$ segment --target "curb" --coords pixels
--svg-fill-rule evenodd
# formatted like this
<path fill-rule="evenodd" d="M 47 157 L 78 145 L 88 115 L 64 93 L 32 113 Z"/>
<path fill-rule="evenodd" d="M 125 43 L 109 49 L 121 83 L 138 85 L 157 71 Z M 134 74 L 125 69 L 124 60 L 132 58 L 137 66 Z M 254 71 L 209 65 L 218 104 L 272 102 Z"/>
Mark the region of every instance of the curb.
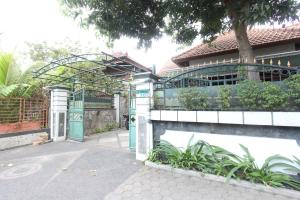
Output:
<path fill-rule="evenodd" d="M 295 198 L 300 199 L 300 192 L 294 191 L 289 189 L 281 188 L 275 188 L 267 186 L 265 186 L 261 184 L 255 184 L 247 181 L 241 180 L 240 181 L 231 179 L 230 181 L 227 181 L 225 177 L 209 174 L 207 174 L 200 172 L 195 171 L 176 168 L 171 167 L 170 165 L 166 165 L 154 163 L 149 161 L 145 161 L 145 166 L 167 171 L 180 174 L 185 175 L 201 178 L 203 178 L 207 180 L 219 182 L 232 185 L 234 186 L 241 187 L 254 190 L 261 192 L 264 192 L 269 193 L 274 195 L 278 195 L 285 196 L 291 198 Z"/>

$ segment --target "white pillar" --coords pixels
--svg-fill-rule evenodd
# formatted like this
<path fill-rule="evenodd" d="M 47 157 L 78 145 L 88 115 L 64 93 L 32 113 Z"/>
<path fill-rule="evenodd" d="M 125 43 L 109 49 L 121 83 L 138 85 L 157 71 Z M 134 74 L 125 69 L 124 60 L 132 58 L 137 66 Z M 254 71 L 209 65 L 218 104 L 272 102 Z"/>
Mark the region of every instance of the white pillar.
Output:
<path fill-rule="evenodd" d="M 120 127 L 120 94 L 114 94 L 114 107 L 116 111 L 116 122 Z"/>
<path fill-rule="evenodd" d="M 59 87 L 53 87 L 49 89 L 51 90 L 50 114 L 50 136 L 53 141 L 58 141 L 65 140 L 66 138 L 66 130 L 67 120 L 66 122 L 67 116 L 67 110 L 68 92 L 67 88 Z"/>
<path fill-rule="evenodd" d="M 152 123 L 150 119 L 150 112 L 151 104 L 153 103 L 152 99 L 153 93 L 153 84 L 155 77 L 150 73 L 141 73 L 135 75 L 133 85 L 136 85 L 136 160 L 146 160 L 148 154 L 153 147 L 153 136 Z"/>

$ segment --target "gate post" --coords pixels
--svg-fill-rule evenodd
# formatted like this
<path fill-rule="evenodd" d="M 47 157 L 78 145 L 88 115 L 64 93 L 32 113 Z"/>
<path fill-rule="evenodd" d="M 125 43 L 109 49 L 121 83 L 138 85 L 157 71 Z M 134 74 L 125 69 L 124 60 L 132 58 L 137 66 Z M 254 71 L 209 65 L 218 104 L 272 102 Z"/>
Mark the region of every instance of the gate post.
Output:
<path fill-rule="evenodd" d="M 66 138 L 67 110 L 68 92 L 68 88 L 57 86 L 55 86 L 50 88 L 51 93 L 50 110 L 50 138 L 54 141 L 58 141 L 65 140 Z"/>
<path fill-rule="evenodd" d="M 146 160 L 147 156 L 149 152 L 153 147 L 153 136 L 152 123 L 150 119 L 150 113 L 151 105 L 153 102 L 152 98 L 153 94 L 153 84 L 157 78 L 157 77 L 149 72 L 144 73 L 140 73 L 133 76 L 134 80 L 132 84 L 136 86 L 136 143 L 136 160 Z"/>
<path fill-rule="evenodd" d="M 116 122 L 119 126 L 119 128 L 121 124 L 120 123 L 120 94 L 114 94 L 114 102 L 113 100 L 115 111 L 116 109 Z"/>

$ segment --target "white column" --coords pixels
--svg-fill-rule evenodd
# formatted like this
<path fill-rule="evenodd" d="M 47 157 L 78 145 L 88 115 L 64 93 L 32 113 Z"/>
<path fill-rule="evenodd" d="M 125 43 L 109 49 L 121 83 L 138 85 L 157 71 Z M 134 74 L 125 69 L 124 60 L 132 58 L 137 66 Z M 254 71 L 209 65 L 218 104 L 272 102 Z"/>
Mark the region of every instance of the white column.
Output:
<path fill-rule="evenodd" d="M 66 130 L 67 120 L 66 122 L 67 116 L 67 106 L 68 94 L 68 90 L 64 88 L 55 87 L 53 88 L 49 88 L 51 89 L 51 93 L 50 114 L 50 136 L 53 141 L 58 141 L 65 140 L 66 138 Z"/>
<path fill-rule="evenodd" d="M 151 73 L 143 73 L 134 75 L 134 80 L 133 84 L 136 85 L 136 160 L 146 160 L 148 154 L 153 147 L 153 138 L 152 123 L 150 119 L 150 112 L 151 104 L 153 93 L 153 81 L 154 83 L 153 77 Z"/>
<path fill-rule="evenodd" d="M 114 107 L 116 111 L 116 122 L 120 127 L 120 94 L 114 94 Z"/>

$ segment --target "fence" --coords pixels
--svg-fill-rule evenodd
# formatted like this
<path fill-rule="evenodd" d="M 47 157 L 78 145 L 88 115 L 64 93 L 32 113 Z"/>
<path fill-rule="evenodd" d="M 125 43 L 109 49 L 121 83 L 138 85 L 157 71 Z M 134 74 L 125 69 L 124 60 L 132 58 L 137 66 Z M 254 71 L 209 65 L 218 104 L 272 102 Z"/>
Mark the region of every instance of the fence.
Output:
<path fill-rule="evenodd" d="M 261 97 L 257 97 L 257 104 L 254 108 L 250 108 L 244 105 L 238 95 L 237 90 L 237 85 L 226 86 L 230 89 L 230 94 L 228 98 L 228 108 L 224 108 L 223 103 L 224 103 L 220 95 L 221 86 L 194 87 L 186 88 L 174 88 L 170 89 L 158 90 L 154 91 L 153 100 L 154 104 L 152 106 L 153 109 L 167 110 L 205 110 L 218 111 L 222 110 L 239 111 L 250 111 L 248 110 L 257 111 L 263 111 L 267 110 L 278 111 L 300 111 L 299 105 L 295 103 L 298 100 L 290 96 L 288 96 L 282 106 L 267 108 L 263 106 L 266 102 L 261 100 Z M 275 82 L 274 84 L 278 86 L 283 92 L 287 92 L 286 86 L 281 82 Z M 188 101 L 184 104 L 193 104 L 190 109 L 188 108 L 178 99 L 184 98 Z M 264 85 L 260 82 L 260 88 L 263 89 Z M 199 106 L 199 104 L 207 104 L 204 106 Z M 204 97 L 198 96 L 203 93 Z"/>
<path fill-rule="evenodd" d="M 256 80 L 275 82 L 279 82 L 285 80 L 290 76 L 294 74 L 300 73 L 300 68 L 285 67 L 273 65 L 265 64 L 256 64 L 234 63 L 231 64 L 216 64 L 210 65 L 203 67 L 196 66 L 188 71 L 185 71 L 177 74 L 173 74 L 173 76 L 165 80 L 161 80 L 161 81 L 155 84 L 155 89 L 158 90 L 174 88 L 197 87 L 217 86 L 224 85 L 236 85 L 240 81 L 247 79 L 251 76 L 255 77 Z"/>
<path fill-rule="evenodd" d="M 48 101 L 43 99 L 35 99 L 13 98 L 0 98 L 0 133 L 17 132 L 25 131 L 30 130 L 35 130 L 48 127 Z"/>
<path fill-rule="evenodd" d="M 84 104 L 86 109 L 90 109 L 109 108 L 113 108 L 113 96 L 107 94 L 102 92 L 90 90 L 85 90 Z"/>

